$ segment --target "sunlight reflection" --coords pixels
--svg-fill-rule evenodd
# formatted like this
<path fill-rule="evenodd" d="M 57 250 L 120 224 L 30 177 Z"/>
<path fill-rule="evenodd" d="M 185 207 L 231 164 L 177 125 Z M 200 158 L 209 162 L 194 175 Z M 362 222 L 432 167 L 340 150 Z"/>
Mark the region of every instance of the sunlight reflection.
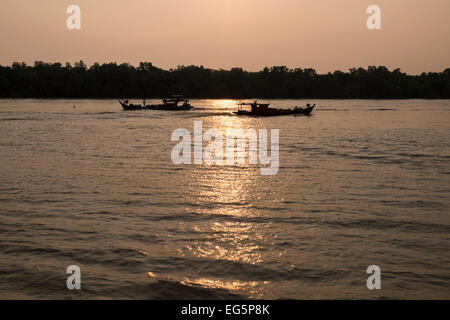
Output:
<path fill-rule="evenodd" d="M 177 282 L 183 285 L 188 286 L 198 286 L 211 289 L 221 289 L 229 291 L 238 294 L 244 294 L 251 297 L 256 298 L 262 296 L 264 287 L 271 283 L 268 281 L 253 281 L 231 280 L 223 280 L 215 278 L 197 277 L 190 277 L 176 278 L 169 276 L 165 276 L 160 274 L 156 274 L 152 272 L 148 272 L 147 275 L 151 278 L 155 280 L 162 281 L 168 281 Z"/>
<path fill-rule="evenodd" d="M 225 281 L 217 279 L 213 279 L 201 278 L 193 279 L 185 278 L 181 283 L 185 285 L 197 285 L 208 288 L 220 289 L 224 289 L 230 291 L 239 293 L 240 292 L 244 292 L 251 295 L 255 298 L 263 294 L 262 286 L 268 283 L 267 281 L 262 282 L 252 281 L 241 281 L 237 280 L 231 281 Z"/>
<path fill-rule="evenodd" d="M 235 109 L 236 107 L 236 101 L 234 100 L 229 99 L 225 100 L 213 100 L 212 103 L 215 109 Z"/>
<path fill-rule="evenodd" d="M 266 242 L 266 224 L 246 220 L 257 218 L 261 213 L 254 203 L 267 193 L 267 188 L 257 166 L 250 165 L 248 163 L 234 166 L 204 165 L 192 166 L 185 170 L 187 186 L 185 196 L 186 212 L 194 214 L 207 216 L 204 222 L 196 223 L 191 230 L 196 233 L 195 240 L 179 249 L 178 254 L 185 256 L 192 256 L 206 261 L 204 271 L 214 271 L 216 264 L 229 266 L 231 277 L 234 269 L 250 268 L 265 261 L 261 244 Z M 226 289 L 232 291 L 245 291 L 252 296 L 261 292 L 265 282 L 246 282 L 239 279 L 223 280 L 196 275 L 192 277 L 187 276 L 184 281 L 189 284 L 200 285 L 205 287 Z M 216 116 L 204 120 L 203 131 L 212 128 L 225 133 L 227 129 L 248 128 L 260 129 L 264 124 L 261 119 L 229 116 Z M 218 108 L 235 109 L 237 104 L 235 100 L 214 101 Z M 230 274 L 225 275 L 229 278 Z"/>
<path fill-rule="evenodd" d="M 257 264 L 263 262 L 263 258 L 261 252 L 261 248 L 256 241 L 264 239 L 260 229 L 256 228 L 253 224 L 248 223 L 230 222 L 217 222 L 212 225 L 210 232 L 203 241 L 197 241 L 187 248 L 192 254 L 199 258 L 239 262 L 251 264 Z"/>
<path fill-rule="evenodd" d="M 243 218 L 257 216 L 258 213 L 249 202 L 256 197 L 259 174 L 258 170 L 218 168 L 214 170 L 196 170 L 191 173 L 191 181 L 189 185 L 190 197 L 189 201 L 198 204 L 195 210 L 197 214 L 222 217 L 226 216 Z M 186 248 L 191 254 L 203 259 L 224 260 L 253 264 L 261 263 L 263 259 L 257 241 L 263 239 L 263 231 L 258 224 L 240 221 L 232 221 L 221 218 L 209 224 L 201 226 L 196 226 L 194 230 L 205 234 L 201 240 L 194 243 Z"/>

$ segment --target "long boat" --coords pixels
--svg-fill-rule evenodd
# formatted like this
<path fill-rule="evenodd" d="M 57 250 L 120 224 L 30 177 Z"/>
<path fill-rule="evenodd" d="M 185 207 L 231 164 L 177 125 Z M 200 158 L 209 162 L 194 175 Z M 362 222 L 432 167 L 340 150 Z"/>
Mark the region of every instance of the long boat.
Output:
<path fill-rule="evenodd" d="M 173 96 L 172 98 L 164 99 L 162 100 L 162 104 L 145 104 L 145 99 L 142 104 L 135 104 L 131 103 L 127 100 L 119 100 L 119 104 L 120 103 L 124 110 L 128 111 L 135 110 L 166 110 L 171 111 L 188 110 L 194 108 L 190 104 L 188 99 L 186 99 L 181 96 Z"/>
<path fill-rule="evenodd" d="M 313 105 L 307 104 L 306 107 L 299 107 L 297 106 L 293 108 L 288 109 L 270 108 L 270 104 L 265 104 L 259 103 L 256 101 L 252 103 L 238 103 L 238 110 L 234 114 L 242 116 L 242 115 L 251 116 L 278 116 L 300 114 L 308 115 L 314 110 L 315 104 Z M 243 107 L 246 106 L 251 106 L 251 110 L 244 110 Z"/>

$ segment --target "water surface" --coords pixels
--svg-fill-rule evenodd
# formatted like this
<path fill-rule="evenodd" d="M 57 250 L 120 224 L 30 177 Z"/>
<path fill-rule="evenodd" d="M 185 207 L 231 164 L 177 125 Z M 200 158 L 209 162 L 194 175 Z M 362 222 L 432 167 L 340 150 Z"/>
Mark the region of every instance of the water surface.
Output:
<path fill-rule="evenodd" d="M 51 298 L 212 299 L 235 298 L 293 299 L 380 298 L 450 298 L 450 101 L 407 100 L 401 101 L 369 100 L 325 100 L 309 101 L 318 105 L 312 116 L 289 116 L 269 118 L 234 117 L 235 101 L 213 100 L 195 100 L 191 103 L 202 108 L 185 112 L 149 111 L 124 112 L 115 100 L 0 100 L 0 298 Z M 275 176 L 261 176 L 258 166 L 176 166 L 169 156 L 175 143 L 169 141 L 173 129 L 185 128 L 192 132 L 194 120 L 202 120 L 204 129 L 251 128 L 280 128 L 280 171 Z M 82 268 L 82 291 L 69 291 L 66 287 L 66 268 L 74 263 Z M 371 291 L 366 288 L 366 268 L 374 263 L 382 269 L 382 290 Z M 306 101 L 273 100 L 273 104 L 281 107 L 304 105 Z"/>

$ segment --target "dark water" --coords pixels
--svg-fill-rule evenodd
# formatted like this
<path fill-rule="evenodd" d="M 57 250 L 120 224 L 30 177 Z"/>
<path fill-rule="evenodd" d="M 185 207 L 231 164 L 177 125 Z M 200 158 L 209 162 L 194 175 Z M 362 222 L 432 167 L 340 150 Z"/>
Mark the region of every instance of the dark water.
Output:
<path fill-rule="evenodd" d="M 191 102 L 204 109 L 175 113 L 161 111 L 123 112 L 116 101 L 0 100 L 0 298 L 131 298 L 135 299 L 186 298 L 293 298 L 297 299 L 336 298 L 450 298 L 450 101 L 407 100 L 397 101 L 321 100 L 312 117 L 241 118 L 230 114 L 235 107 L 233 101 L 202 100 Z M 204 128 L 280 128 L 280 171 L 275 176 L 262 176 L 257 166 L 176 166 L 169 156 L 175 143 L 169 141 L 173 129 L 185 128 L 192 132 L 194 120 L 202 120 Z M 82 267 L 81 291 L 69 291 L 66 286 L 66 267 L 74 264 Z M 366 267 L 379 264 L 382 274 L 382 290 L 371 291 L 366 288 Z M 303 105 L 306 101 L 271 101 L 279 106 Z"/>

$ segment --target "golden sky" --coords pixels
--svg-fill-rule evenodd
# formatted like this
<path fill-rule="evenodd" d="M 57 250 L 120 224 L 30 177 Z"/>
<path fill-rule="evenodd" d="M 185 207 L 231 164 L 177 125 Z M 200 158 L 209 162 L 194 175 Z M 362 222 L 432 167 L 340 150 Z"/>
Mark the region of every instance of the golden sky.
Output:
<path fill-rule="evenodd" d="M 414 74 L 424 71 L 441 71 L 450 66 L 450 0 L 169 0 L 0 0 L 0 64 L 8 65 L 15 61 L 32 63 L 36 60 L 51 62 L 73 62 L 82 59 L 89 65 L 94 62 L 128 62 L 136 65 L 141 61 L 149 61 L 162 68 L 171 68 L 180 65 L 202 65 L 206 67 L 228 69 L 236 66 L 255 71 L 267 66 L 284 65 L 291 67 L 311 67 L 322 73 L 337 70 L 345 71 L 352 67 L 375 65 L 385 65 L 391 69 L 399 67 L 406 72 Z M 81 30 L 68 30 L 66 26 L 67 14 L 66 9 L 71 3 L 81 7 Z M 382 30 L 367 30 L 367 7 L 373 4 L 380 6 Z"/>

